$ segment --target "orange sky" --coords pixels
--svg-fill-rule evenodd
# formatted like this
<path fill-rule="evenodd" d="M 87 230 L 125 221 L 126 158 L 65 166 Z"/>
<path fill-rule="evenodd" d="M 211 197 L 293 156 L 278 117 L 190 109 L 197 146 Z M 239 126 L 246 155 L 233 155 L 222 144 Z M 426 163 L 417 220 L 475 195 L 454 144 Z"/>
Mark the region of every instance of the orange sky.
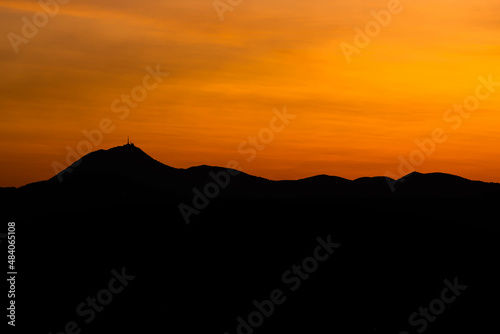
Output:
<path fill-rule="evenodd" d="M 67 145 L 74 148 L 85 138 L 81 131 L 97 128 L 104 117 L 110 119 L 115 127 L 93 150 L 104 149 L 123 144 L 129 134 L 137 146 L 158 160 L 173 167 L 187 167 L 204 164 L 224 166 L 230 160 L 239 161 L 244 172 L 273 179 L 293 179 L 322 174 L 353 178 L 398 173 L 399 156 L 407 158 L 416 148 L 415 139 L 429 138 L 434 128 L 442 128 L 448 137 L 416 170 L 423 172 L 443 171 L 474 179 L 500 182 L 500 88 L 487 99 L 455 131 L 442 117 L 447 110 L 475 93 L 479 76 L 491 76 L 500 83 L 500 3 L 496 0 L 401 0 L 402 10 L 349 64 L 338 46 L 343 42 L 353 44 L 354 27 L 364 28 L 373 18 L 369 12 L 386 9 L 389 1 L 369 0 L 334 1 L 330 0 L 246 0 L 225 14 L 222 23 L 210 0 L 159 1 L 105 0 L 71 0 L 59 9 L 27 44 L 20 44 L 17 54 L 7 36 L 11 32 L 22 36 L 23 16 L 32 21 L 33 14 L 41 9 L 37 1 L 7 0 L 0 3 L 0 95 L 0 186 L 18 186 L 54 176 L 53 161 L 65 163 Z M 269 125 L 275 108 L 281 109 L 298 116 L 249 163 L 238 151 L 239 144 Z M 148 66 L 154 67 L 170 73 L 123 121 L 111 108 L 112 102 L 142 83 Z"/>

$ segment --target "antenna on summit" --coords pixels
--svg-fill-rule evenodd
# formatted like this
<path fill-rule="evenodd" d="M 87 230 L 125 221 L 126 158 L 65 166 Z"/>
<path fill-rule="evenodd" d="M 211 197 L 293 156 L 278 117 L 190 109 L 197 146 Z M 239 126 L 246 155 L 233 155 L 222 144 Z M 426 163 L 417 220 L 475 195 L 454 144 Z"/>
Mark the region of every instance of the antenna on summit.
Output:
<path fill-rule="evenodd" d="M 129 136 L 127 138 L 127 145 L 130 145 Z"/>

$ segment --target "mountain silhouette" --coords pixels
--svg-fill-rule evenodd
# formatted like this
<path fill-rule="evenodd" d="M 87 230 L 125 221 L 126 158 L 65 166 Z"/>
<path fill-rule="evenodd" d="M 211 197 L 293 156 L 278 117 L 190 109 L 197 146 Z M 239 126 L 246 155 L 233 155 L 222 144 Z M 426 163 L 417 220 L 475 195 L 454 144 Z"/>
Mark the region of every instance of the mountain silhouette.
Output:
<path fill-rule="evenodd" d="M 193 188 L 199 188 L 201 192 L 206 184 L 216 183 L 213 175 L 226 176 L 230 172 L 236 175 L 237 171 L 219 167 L 203 165 L 184 169 L 171 167 L 154 159 L 132 143 L 105 150 L 100 150 L 89 153 L 49 180 L 32 183 L 16 189 L 2 189 L 2 193 L 17 193 L 28 196 L 32 193 L 43 193 L 55 196 L 78 196 L 87 192 L 114 197 L 136 196 L 141 197 L 150 195 L 159 196 L 183 197 L 192 195 Z M 414 172 L 396 180 L 385 177 L 366 177 L 350 180 L 336 176 L 320 175 L 297 180 L 274 181 L 240 172 L 236 176 L 232 174 L 226 188 L 221 190 L 219 195 L 223 197 L 278 198 L 329 197 L 461 197 L 496 196 L 500 195 L 500 184 L 469 180 L 458 176 L 442 173 L 433 173 L 425 174 Z"/>
<path fill-rule="evenodd" d="M 433 322 L 429 322 L 426 333 L 485 332 L 497 323 L 498 308 L 491 305 L 495 303 L 496 263 L 499 250 L 497 207 L 500 184 L 468 180 L 457 176 L 440 173 L 424 174 L 413 172 L 398 180 L 381 177 L 366 177 L 350 180 L 335 176 L 319 175 L 297 180 L 274 181 L 220 167 L 203 165 L 182 169 L 165 165 L 131 144 L 89 153 L 53 178 L 19 187 L 0 189 L 2 222 L 15 221 L 19 244 L 16 253 L 22 264 L 23 285 L 17 298 L 23 310 L 22 332 L 30 332 L 32 326 L 45 333 L 62 333 L 68 321 L 74 320 L 85 333 L 134 332 L 155 331 L 158 327 L 192 333 L 251 333 L 247 330 L 238 330 L 240 317 L 245 320 L 278 288 L 286 295 L 286 303 L 274 306 L 274 312 L 254 333 L 302 332 L 385 333 L 416 332 L 408 321 L 411 315 L 440 297 L 444 280 L 457 281 L 470 287 Z M 88 324 L 76 311 L 83 301 L 102 295 L 113 270 L 122 271 L 136 278 Z M 327 260 L 314 264 L 312 256 L 326 256 L 328 251 L 317 252 L 318 238 L 342 244 Z M 295 291 L 285 278 L 295 265 L 309 268 L 306 276 L 291 275 L 300 287 Z M 188 225 L 179 209 L 180 203 L 197 208 Z M 205 190 L 214 191 L 213 185 L 219 185 L 218 196 L 205 195 Z M 36 278 L 32 284 L 27 284 L 26 278 Z M 202 192 L 210 201 L 200 200 Z M 43 301 L 43 308 L 32 301 Z"/>

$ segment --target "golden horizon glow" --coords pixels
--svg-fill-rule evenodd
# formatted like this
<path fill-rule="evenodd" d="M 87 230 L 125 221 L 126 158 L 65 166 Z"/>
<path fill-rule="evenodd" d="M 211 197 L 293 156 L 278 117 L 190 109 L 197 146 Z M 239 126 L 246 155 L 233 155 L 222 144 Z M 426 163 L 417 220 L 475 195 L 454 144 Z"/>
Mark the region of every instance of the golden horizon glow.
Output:
<path fill-rule="evenodd" d="M 226 14 L 222 23 L 210 0 L 160 1 L 103 0 L 69 1 L 31 38 L 15 52 L 7 35 L 12 32 L 22 36 L 23 16 L 32 21 L 33 14 L 41 9 L 36 1 L 17 0 L 0 3 L 0 29 L 4 37 L 0 43 L 0 66 L 2 77 L 0 88 L 0 187 L 17 186 L 50 178 L 54 175 L 53 162 L 65 163 L 67 146 L 74 148 L 85 138 L 81 131 L 98 128 L 102 119 L 109 118 L 115 127 L 93 151 L 125 144 L 127 135 L 150 156 L 172 167 L 183 168 L 205 164 L 223 166 L 230 160 L 240 161 L 243 172 L 271 179 L 297 179 L 320 174 L 334 175 L 351 179 L 366 176 L 383 176 L 387 171 L 397 175 L 400 155 L 407 159 L 416 148 L 415 139 L 430 138 L 434 129 L 442 128 L 448 137 L 416 170 L 420 172 L 443 172 L 483 181 L 500 182 L 500 87 L 486 99 L 456 129 L 442 118 L 446 111 L 475 93 L 480 78 L 491 76 L 500 83 L 500 38 L 499 3 L 495 0 L 401 0 L 402 9 L 380 33 L 348 63 L 339 46 L 342 42 L 354 44 L 355 27 L 363 28 L 374 19 L 370 12 L 388 9 L 388 1 L 355 0 L 347 2 L 320 0 L 244 1 Z M 237 151 L 240 144 L 269 125 L 274 109 L 282 110 L 286 106 L 288 112 L 297 116 L 250 163 Z M 123 121 L 111 107 L 111 103 L 142 83 L 148 66 L 157 67 L 169 73 Z"/>

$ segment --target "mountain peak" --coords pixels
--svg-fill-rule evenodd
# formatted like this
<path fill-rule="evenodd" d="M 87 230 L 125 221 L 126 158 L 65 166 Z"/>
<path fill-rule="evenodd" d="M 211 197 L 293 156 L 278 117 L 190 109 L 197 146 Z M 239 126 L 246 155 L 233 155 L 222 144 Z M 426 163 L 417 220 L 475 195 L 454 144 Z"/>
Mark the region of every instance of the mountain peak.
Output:
<path fill-rule="evenodd" d="M 140 152 L 146 155 L 147 155 L 143 150 L 136 146 L 132 143 L 128 143 L 121 146 L 118 146 L 110 148 L 106 150 L 101 150 L 99 151 L 104 151 L 112 153 L 121 153 L 125 154 L 130 153 L 136 153 Z"/>
<path fill-rule="evenodd" d="M 110 148 L 105 150 L 101 149 L 90 153 L 84 156 L 67 168 L 51 179 L 55 179 L 62 176 L 64 180 L 73 178 L 79 175 L 100 174 L 113 174 L 136 178 L 145 176 L 159 172 L 164 173 L 174 169 L 152 158 L 141 149 L 132 143 L 127 144 Z"/>

